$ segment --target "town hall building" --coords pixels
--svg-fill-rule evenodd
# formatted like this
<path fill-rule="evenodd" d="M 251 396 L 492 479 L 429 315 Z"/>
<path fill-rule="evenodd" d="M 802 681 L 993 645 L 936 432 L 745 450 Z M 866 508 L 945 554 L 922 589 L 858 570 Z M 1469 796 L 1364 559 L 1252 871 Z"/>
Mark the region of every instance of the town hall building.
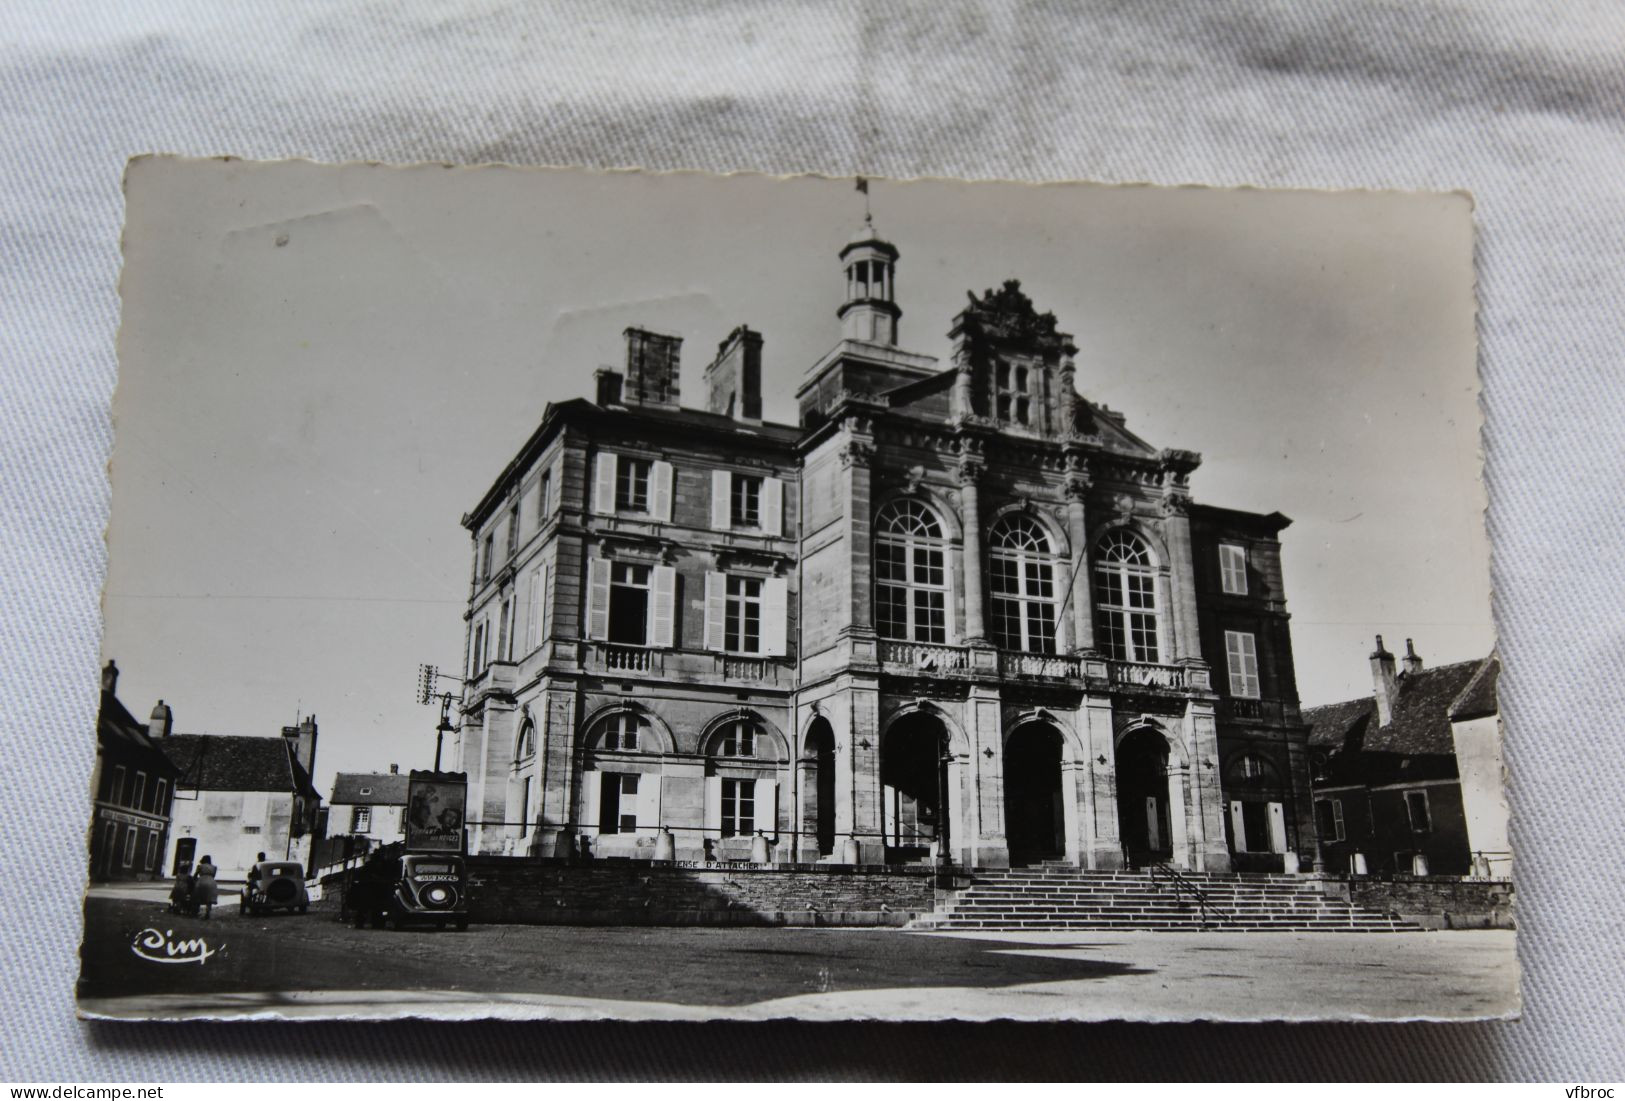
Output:
<path fill-rule="evenodd" d="M 972 299 L 951 321 L 949 363 L 904 348 L 896 296 L 900 252 L 867 223 L 839 254 L 846 291 L 835 345 L 800 377 L 796 425 L 763 419 L 764 336 L 740 326 L 705 368 L 698 409 L 680 401 L 681 336 L 628 328 L 624 373 L 600 368 L 591 397 L 549 405 L 537 429 L 462 521 L 473 541 L 461 723 L 452 760 L 469 775 L 470 851 L 497 854 L 874 865 L 934 862 L 984 869 L 1055 860 L 1094 870 L 1164 863 L 1200 872 L 1296 870 L 1315 856 L 1314 818 L 1280 562 L 1280 535 L 1290 520 L 1196 503 L 1191 492 L 1199 454 L 1150 445 L 1117 413 L 1080 395 L 1075 343 L 1013 280 Z"/>

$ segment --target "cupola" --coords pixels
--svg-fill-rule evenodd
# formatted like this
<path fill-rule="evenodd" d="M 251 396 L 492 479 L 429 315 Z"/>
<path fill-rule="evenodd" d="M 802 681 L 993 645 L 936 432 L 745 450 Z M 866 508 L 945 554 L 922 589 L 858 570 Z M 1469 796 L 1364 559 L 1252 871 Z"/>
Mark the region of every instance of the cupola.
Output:
<path fill-rule="evenodd" d="M 843 336 L 849 340 L 892 346 L 898 343 L 898 323 L 901 313 L 895 302 L 895 268 L 899 255 L 897 248 L 881 237 L 874 228 L 872 217 L 866 214 L 864 224 L 841 251 L 840 256 L 846 279 L 846 297 L 837 314 L 843 325 Z"/>

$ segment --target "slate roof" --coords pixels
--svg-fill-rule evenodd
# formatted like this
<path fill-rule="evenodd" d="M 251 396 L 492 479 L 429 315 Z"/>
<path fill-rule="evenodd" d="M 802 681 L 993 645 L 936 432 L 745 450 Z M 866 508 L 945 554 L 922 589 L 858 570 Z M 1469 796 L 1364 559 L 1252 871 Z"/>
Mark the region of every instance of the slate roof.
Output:
<path fill-rule="evenodd" d="M 1450 716 L 1453 721 L 1464 721 L 1498 713 L 1498 692 L 1499 657 L 1493 654 L 1481 666 L 1467 687 L 1452 705 Z"/>
<path fill-rule="evenodd" d="M 405 805 L 407 800 L 409 776 L 401 773 L 350 773 L 340 772 L 336 776 L 330 803 L 334 805 Z"/>
<path fill-rule="evenodd" d="M 161 775 L 175 775 L 177 771 L 170 760 L 159 748 L 151 737 L 145 724 L 138 722 L 113 693 L 103 689 L 97 725 L 97 740 L 106 748 L 122 749 L 129 759 L 144 759 L 152 762 L 153 771 Z"/>
<path fill-rule="evenodd" d="M 204 791 L 250 791 L 293 792 L 320 798 L 308 774 L 295 758 L 291 740 L 280 736 L 269 737 L 205 734 L 174 734 L 159 741 L 162 748 L 181 773 L 176 787 Z"/>
<path fill-rule="evenodd" d="M 1455 663 L 1400 676 L 1393 720 L 1386 726 L 1377 726 L 1373 696 L 1305 709 L 1302 716 L 1310 725 L 1309 744 L 1329 750 L 1345 748 L 1372 753 L 1387 753 L 1416 756 L 1429 754 L 1448 755 L 1455 753 L 1450 719 L 1463 717 L 1458 700 L 1481 706 L 1487 697 L 1491 714 L 1494 710 L 1494 672 L 1480 676 L 1497 661 L 1494 656 L 1485 659 Z"/>

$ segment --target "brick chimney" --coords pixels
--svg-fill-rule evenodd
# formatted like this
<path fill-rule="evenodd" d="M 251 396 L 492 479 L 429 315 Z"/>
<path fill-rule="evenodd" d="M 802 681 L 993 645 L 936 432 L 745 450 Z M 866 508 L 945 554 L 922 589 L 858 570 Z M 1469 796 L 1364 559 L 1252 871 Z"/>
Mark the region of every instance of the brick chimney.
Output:
<path fill-rule="evenodd" d="M 602 407 L 622 404 L 622 376 L 611 367 L 598 367 L 594 372 L 595 388 L 595 403 Z"/>
<path fill-rule="evenodd" d="M 627 355 L 623 400 L 625 404 L 675 408 L 679 405 L 681 337 L 658 333 L 630 326 L 625 331 Z"/>
<path fill-rule="evenodd" d="M 1382 636 L 1376 635 L 1376 649 L 1369 655 L 1374 685 L 1374 694 L 1380 726 L 1388 726 L 1392 720 L 1398 692 L 1394 655 L 1384 649 Z"/>
<path fill-rule="evenodd" d="M 1401 664 L 1402 675 L 1410 676 L 1421 672 L 1424 666 L 1423 660 L 1416 654 L 1412 638 L 1406 638 L 1406 653 Z"/>
<path fill-rule="evenodd" d="M 705 370 L 708 411 L 743 420 L 760 420 L 762 413 L 761 380 L 761 360 L 762 336 L 746 326 L 739 326 L 719 345 L 717 356 Z"/>
<path fill-rule="evenodd" d="M 170 706 L 160 698 L 151 713 L 148 727 L 149 735 L 168 738 L 173 731 L 173 714 Z"/>
<path fill-rule="evenodd" d="M 111 658 L 102 670 L 102 691 L 115 696 L 119 672 L 116 663 Z"/>

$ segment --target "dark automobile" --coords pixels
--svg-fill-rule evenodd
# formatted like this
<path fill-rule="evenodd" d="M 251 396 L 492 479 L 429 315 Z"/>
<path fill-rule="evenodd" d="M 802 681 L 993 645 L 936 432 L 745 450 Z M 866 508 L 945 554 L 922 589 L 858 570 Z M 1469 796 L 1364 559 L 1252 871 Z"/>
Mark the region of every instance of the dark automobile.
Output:
<path fill-rule="evenodd" d="M 410 854 L 395 859 L 383 858 L 369 861 L 358 873 L 346 906 L 351 912 L 355 926 L 370 924 L 376 928 L 389 924 L 400 930 L 410 924 L 432 924 L 441 930 L 449 924 L 462 931 L 468 927 L 467 874 L 463 857 L 455 855 Z"/>
<path fill-rule="evenodd" d="M 304 868 L 299 863 L 266 861 L 256 864 L 250 872 L 241 894 L 240 909 L 242 913 L 260 914 L 280 909 L 304 913 L 308 910 L 309 898 L 304 879 Z"/>

